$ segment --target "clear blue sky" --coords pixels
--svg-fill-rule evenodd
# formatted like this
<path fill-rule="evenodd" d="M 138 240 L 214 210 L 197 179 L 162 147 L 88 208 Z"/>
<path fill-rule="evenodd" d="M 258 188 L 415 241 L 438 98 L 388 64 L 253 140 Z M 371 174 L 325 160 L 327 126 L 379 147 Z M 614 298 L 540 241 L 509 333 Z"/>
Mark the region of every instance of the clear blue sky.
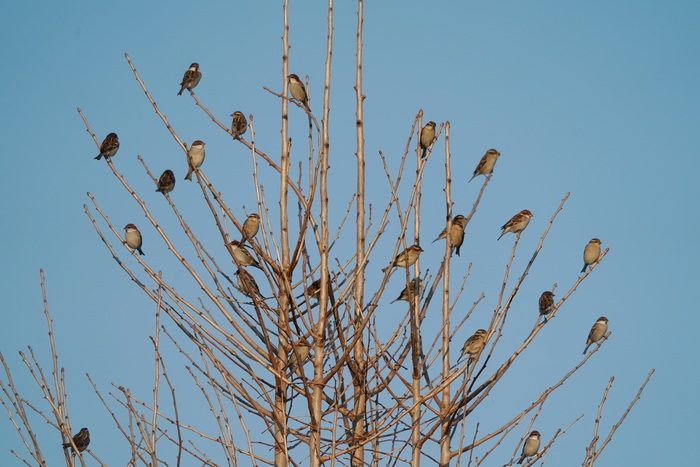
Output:
<path fill-rule="evenodd" d="M 466 310 L 483 290 L 488 296 L 466 328 L 486 325 L 513 238 L 495 241 L 501 225 L 516 212 L 527 208 L 535 214 L 522 242 L 514 273 L 521 271 L 554 209 L 567 191 L 572 193 L 509 316 L 511 346 L 530 331 L 540 293 L 556 282 L 561 292 L 577 279 L 583 246 L 596 236 L 612 251 L 541 335 L 494 396 L 525 404 L 578 361 L 589 328 L 600 315 L 609 317 L 612 336 L 599 353 L 547 404 L 537 427 L 546 439 L 581 413 L 587 414 L 548 454 L 548 465 L 580 463 L 591 435 L 595 409 L 610 375 L 616 377 L 603 420 L 604 430 L 614 423 L 652 367 L 657 371 L 642 398 L 596 465 L 683 465 L 696 456 L 699 370 L 693 362 L 698 352 L 697 267 L 699 140 L 700 4 L 688 1 L 490 2 L 445 1 L 428 11 L 422 1 L 369 2 L 365 11 L 365 112 L 369 178 L 375 206 L 383 206 L 388 192 L 377 154 L 380 149 L 395 163 L 403 149 L 414 114 L 422 108 L 428 121 L 451 122 L 455 212 L 468 212 L 481 182 L 464 185 L 484 151 L 493 146 L 503 154 L 452 274 L 465 273 L 468 262 L 475 262 L 462 304 Z M 142 94 L 122 54 L 128 52 L 165 114 L 185 141 L 207 141 L 206 171 L 225 191 L 235 209 L 254 208 L 249 154 L 218 131 L 187 95 L 175 96 L 183 73 L 191 61 L 199 61 L 204 75 L 196 94 L 227 124 L 234 109 L 255 115 L 258 143 L 271 155 L 279 149 L 279 101 L 261 88 L 281 89 L 281 2 L 126 2 L 110 5 L 94 2 L 8 3 L 0 20 L 1 55 L 7 79 L 0 93 L 0 126 L 5 146 L 0 203 L 3 220 L 0 349 L 12 365 L 16 383 L 31 388 L 16 352 L 31 344 L 49 366 L 38 270 L 44 268 L 61 364 L 66 368 L 72 426 L 90 426 L 93 450 L 109 465 L 122 465 L 127 458 L 126 447 L 84 376 L 89 372 L 105 393 L 114 381 L 150 400 L 152 305 L 123 274 L 96 235 L 83 210 L 91 191 L 119 229 L 129 221 L 142 226 L 147 261 L 159 270 L 178 267 L 134 203 L 102 164 L 92 159 L 97 153 L 75 109 L 82 108 L 100 139 L 115 130 L 122 144 L 114 162 L 169 228 L 174 221 L 135 158 L 142 154 L 154 173 L 171 167 L 179 178 L 173 197 L 205 240 L 215 238 L 196 187 L 182 181 L 185 159 Z M 348 173 L 354 171 L 354 34 L 356 17 L 354 2 L 336 2 L 330 178 L 338 200 L 333 231 L 355 186 Z M 292 5 L 290 71 L 311 79 L 312 108 L 320 109 L 325 41 L 325 3 L 316 1 Z M 425 246 L 438 234 L 444 221 L 443 158 L 437 150 L 426 173 L 422 238 Z M 0 465 L 20 465 L 8 449 L 23 449 L 7 418 L 0 418 Z M 60 438 L 36 421 L 50 466 L 61 458 Z M 305 158 L 305 117 L 291 113 L 296 160 Z M 382 247 L 371 260 L 370 278 L 385 264 L 397 223 L 394 217 Z M 436 271 L 443 244 L 435 243 L 423 255 L 423 265 Z M 496 399 L 482 413 L 494 426 L 507 418 Z M 391 325 L 404 308 L 394 303 L 381 317 Z M 394 276 L 387 292 L 392 300 L 402 287 Z M 168 361 L 171 369 L 180 364 L 174 351 Z"/>

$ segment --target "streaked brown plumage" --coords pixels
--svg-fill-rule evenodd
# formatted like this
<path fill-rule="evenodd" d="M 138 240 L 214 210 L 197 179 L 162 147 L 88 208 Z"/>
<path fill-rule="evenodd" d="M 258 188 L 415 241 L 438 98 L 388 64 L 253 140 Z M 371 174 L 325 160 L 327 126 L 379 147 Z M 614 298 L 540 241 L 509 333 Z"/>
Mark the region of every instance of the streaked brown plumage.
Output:
<path fill-rule="evenodd" d="M 580 273 L 584 273 L 588 267 L 590 265 L 594 263 L 599 259 L 601 251 L 601 241 L 597 238 L 592 238 L 589 242 L 584 249 L 583 257 L 584 261 L 584 265 Z"/>
<path fill-rule="evenodd" d="M 203 74 L 199 71 L 199 67 L 198 63 L 192 63 L 188 69 L 184 74 L 181 84 L 181 88 L 177 95 L 181 95 L 185 89 L 190 90 L 197 86 Z"/>
<path fill-rule="evenodd" d="M 416 285 L 417 287 L 417 292 L 420 297 L 423 285 L 423 280 L 420 278 L 414 278 L 402 291 L 398 297 L 390 303 L 402 300 L 413 304 L 413 300 L 416 294 Z"/>
<path fill-rule="evenodd" d="M 423 252 L 422 248 L 417 245 L 412 245 L 397 255 L 390 265 L 382 269 L 382 272 L 385 273 L 390 269 L 394 267 L 405 267 L 413 265 L 417 260 L 421 252 Z"/>
<path fill-rule="evenodd" d="M 586 354 L 589 347 L 593 344 L 599 341 L 606 334 L 608 327 L 608 319 L 605 317 L 600 317 L 592 327 L 590 331 L 586 342 L 586 346 L 583 352 L 584 356 Z"/>
<path fill-rule="evenodd" d="M 465 342 L 460 354 L 460 359 L 466 354 L 470 354 L 470 358 L 480 353 L 483 349 L 486 343 L 487 331 L 483 329 L 479 329 L 469 338 Z"/>
<path fill-rule="evenodd" d="M 427 150 L 434 141 L 435 140 L 435 136 L 436 122 L 430 121 L 421 129 L 420 136 L 420 146 L 422 150 L 421 157 L 425 158 Z"/>
<path fill-rule="evenodd" d="M 90 437 L 88 428 L 82 428 L 79 432 L 74 435 L 72 439 L 78 451 L 81 452 L 86 449 L 90 442 Z M 69 441 L 68 443 L 63 443 L 63 448 L 65 449 L 69 448 L 74 449 Z"/>
<path fill-rule="evenodd" d="M 160 192 L 164 194 L 171 192 L 175 188 L 176 179 L 174 174 L 172 170 L 165 170 L 160 177 L 157 183 L 157 187 L 156 192 Z"/>
<path fill-rule="evenodd" d="M 533 216 L 529 210 L 523 210 L 515 215 L 505 224 L 501 228 L 502 232 L 498 239 L 499 241 L 501 237 L 507 233 L 511 232 L 517 234 L 521 232 L 526 228 L 530 221 Z"/>
<path fill-rule="evenodd" d="M 539 311 L 540 315 L 544 315 L 545 316 L 544 320 L 547 320 L 546 316 L 551 313 L 554 307 L 554 294 L 550 291 L 546 291 L 541 294 L 539 301 Z"/>
<path fill-rule="evenodd" d="M 231 130 L 233 134 L 234 138 L 238 139 L 242 135 L 246 133 L 247 127 L 247 120 L 244 114 L 239 111 L 237 111 L 231 114 L 232 119 Z"/>
<path fill-rule="evenodd" d="M 99 160 L 103 157 L 108 158 L 112 157 L 116 154 L 118 150 L 120 145 L 118 139 L 117 133 L 109 133 L 103 141 L 100 148 L 100 153 L 93 159 Z"/>
<path fill-rule="evenodd" d="M 457 215 L 452 221 L 450 240 L 452 247 L 456 249 L 457 256 L 460 256 L 460 249 L 463 243 L 464 239 L 464 231 L 466 224 L 466 218 L 462 215 Z M 438 237 L 433 241 L 433 243 L 439 240 L 446 238 L 447 227 L 445 227 Z"/>
<path fill-rule="evenodd" d="M 481 159 L 479 163 L 474 171 L 472 176 L 468 183 L 472 181 L 476 176 L 481 175 L 487 175 L 493 172 L 494 166 L 500 154 L 497 150 L 493 149 L 489 149 Z"/>

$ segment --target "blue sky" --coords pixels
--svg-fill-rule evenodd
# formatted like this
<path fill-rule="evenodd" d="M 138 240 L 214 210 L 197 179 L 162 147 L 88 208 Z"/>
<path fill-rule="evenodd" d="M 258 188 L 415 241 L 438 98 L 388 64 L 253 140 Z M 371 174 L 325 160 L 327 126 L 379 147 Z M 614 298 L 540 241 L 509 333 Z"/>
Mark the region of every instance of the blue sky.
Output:
<path fill-rule="evenodd" d="M 538 295 L 556 282 L 562 292 L 577 279 L 584 245 L 594 236 L 611 252 L 538 338 L 495 395 L 520 407 L 578 361 L 588 330 L 598 316 L 608 316 L 612 334 L 602 350 L 547 405 L 537 427 L 546 439 L 581 413 L 587 414 L 547 455 L 551 466 L 581 461 L 591 433 L 595 410 L 610 375 L 616 377 L 602 424 L 608 428 L 623 411 L 650 369 L 657 371 L 637 405 L 596 465 L 683 465 L 691 455 L 698 433 L 697 365 L 685 365 L 698 351 L 700 320 L 693 305 L 697 271 L 699 136 L 699 5 L 695 2 L 440 2 L 429 10 L 419 1 L 374 2 L 365 6 L 365 113 L 370 196 L 378 210 L 388 200 L 388 190 L 377 154 L 380 150 L 397 166 L 415 114 L 423 108 L 426 120 L 451 123 L 455 213 L 468 212 L 482 182 L 465 183 L 485 150 L 494 146 L 502 155 L 453 271 L 455 277 L 474 264 L 462 304 L 465 311 L 483 290 L 487 297 L 458 339 L 488 322 L 513 239 L 508 235 L 496 244 L 500 226 L 519 210 L 530 209 L 535 215 L 522 240 L 513 275 L 521 272 L 556 206 L 567 192 L 571 194 L 508 317 L 510 346 L 527 335 L 533 323 Z M 194 185 L 182 181 L 185 159 L 137 85 L 122 54 L 128 52 L 163 112 L 185 141 L 207 141 L 206 173 L 230 196 L 232 208 L 254 210 L 250 155 L 213 126 L 188 95 L 176 96 L 182 74 L 191 61 L 199 61 L 204 77 L 195 92 L 225 124 L 235 109 L 255 116 L 257 144 L 273 155 L 279 152 L 279 100 L 261 88 L 281 89 L 281 7 L 278 2 L 209 2 L 202 4 L 127 1 L 113 6 L 88 1 L 38 5 L 21 1 L 6 5 L 0 23 L 1 58 L 10 77 L 0 94 L 1 128 L 6 149 L 0 204 L 4 220 L 1 291 L 3 310 L 0 346 L 22 388 L 32 386 L 15 353 L 30 344 L 49 363 L 38 270 L 44 268 L 61 363 L 66 369 L 72 426 L 89 426 L 94 437 L 90 447 L 110 466 L 126 460 L 126 448 L 84 376 L 88 372 L 106 393 L 113 381 L 149 398 L 153 306 L 117 267 L 84 214 L 90 191 L 118 228 L 130 222 L 143 226 L 145 260 L 177 279 L 177 266 L 136 205 L 103 164 L 92 159 L 97 152 L 75 109 L 81 107 L 99 139 L 114 130 L 122 145 L 114 163 L 168 227 L 176 224 L 135 157 L 142 154 L 154 174 L 171 167 L 179 178 L 173 197 L 204 240 L 216 241 L 209 217 Z M 335 231 L 354 188 L 354 90 L 355 5 L 337 1 L 332 93 L 331 180 L 337 205 L 331 220 Z M 290 72 L 310 77 L 311 109 L 320 109 L 325 47 L 325 3 L 295 1 L 290 13 Z M 444 158 L 437 149 L 425 174 L 422 227 L 423 265 L 437 271 L 443 244 L 428 245 L 444 226 Z M 8 420 L 0 420 L 0 465 L 20 465 L 7 449 L 22 449 Z M 376 280 L 398 231 L 395 216 L 367 271 Z M 305 160 L 305 118 L 292 112 L 293 160 Z M 51 464 L 61 457 L 58 438 L 37 422 L 44 443 Z M 507 417 L 496 398 L 482 413 L 494 426 Z M 401 304 L 393 304 L 380 317 L 390 326 L 404 312 Z M 386 296 L 392 300 L 403 287 L 395 275 Z M 333 253 L 345 259 L 350 239 Z M 174 351 L 169 366 L 180 365 Z M 273 177 L 266 182 L 274 194 Z"/>

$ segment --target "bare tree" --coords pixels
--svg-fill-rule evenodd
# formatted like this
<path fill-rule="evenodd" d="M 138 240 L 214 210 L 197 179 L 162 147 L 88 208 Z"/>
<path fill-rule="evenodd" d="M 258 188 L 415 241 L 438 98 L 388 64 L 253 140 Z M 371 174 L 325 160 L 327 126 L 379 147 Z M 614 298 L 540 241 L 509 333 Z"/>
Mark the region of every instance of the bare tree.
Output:
<path fill-rule="evenodd" d="M 281 103 L 281 153 L 271 154 L 271 136 L 256 134 L 254 115 L 247 115 L 247 132 L 229 128 L 188 88 L 193 103 L 212 119 L 212 130 L 229 133 L 232 143 L 250 152 L 257 204 L 250 212 L 235 207 L 206 175 L 206 163 L 191 168 L 221 244 L 205 244 L 165 189 L 162 195 L 181 229 L 167 232 L 162 226 L 163 205 L 145 201 L 107 156 L 105 164 L 152 226 L 198 292 L 180 290 L 124 237 L 91 193 L 84 212 L 118 265 L 154 304 L 154 371 L 152 400 L 116 383 L 110 396 L 91 382 L 97 395 L 131 448 L 130 465 L 191 464 L 193 459 L 204 465 L 321 465 L 338 463 L 353 466 L 433 463 L 481 465 L 502 444 L 521 433 L 508 465 L 519 459 L 521 446 L 551 396 L 596 353 L 611 334 L 607 332 L 579 362 L 509 419 L 483 433 L 474 414 L 513 365 L 586 278 L 603 262 L 608 249 L 564 292 L 522 342 L 504 358 L 495 352 L 504 341 L 509 312 L 569 195 L 565 194 L 531 253 L 518 250 L 522 229 L 516 229 L 509 262 L 505 267 L 488 328 L 475 335 L 475 348 L 465 346 L 459 359 L 452 340 L 462 328 L 471 329 L 470 317 L 485 295 L 477 296 L 463 317 L 454 315 L 470 275 L 470 267 L 461 279 L 453 279 L 452 256 L 478 208 L 492 175 L 489 171 L 468 215 L 457 217 L 453 210 L 449 121 L 436 125 L 433 141 L 422 141 L 423 112 L 419 110 L 408 133 L 397 170 L 380 154 L 390 199 L 379 212 L 367 198 L 363 96 L 363 0 L 357 2 L 355 99 L 356 143 L 356 190 L 351 200 L 341 198 L 329 187 L 333 30 L 333 0 L 328 3 L 326 61 L 321 104 L 294 98 L 289 86 L 288 4 L 285 0 L 280 87 L 266 92 Z M 65 376 L 58 363 L 49 314 L 45 309 L 51 342 L 53 380 L 46 378 L 37 357 L 20 355 L 43 394 L 47 409 L 30 404 L 20 393 L 4 360 L 3 402 L 32 460 L 44 465 L 40 444 L 33 434 L 28 406 L 63 434 L 67 464 L 88 454 L 103 464 L 91 450 L 75 450 L 64 391 Z M 445 245 L 443 257 L 434 275 L 425 273 L 421 263 L 420 230 L 423 173 L 428 164 L 438 164 L 444 153 Z M 195 427 L 180 418 L 178 393 L 169 375 L 185 369 L 213 418 L 211 427 Z M 387 302 L 386 286 L 395 274 L 405 283 L 406 314 L 392 330 L 377 324 L 376 311 Z M 610 385 L 606 388 L 583 464 L 591 467 L 640 395 L 653 371 L 600 447 L 598 419 Z M 161 111 L 128 54 L 126 60 L 149 102 L 187 159 L 191 149 Z M 309 121 L 307 157 L 293 149 L 287 122 L 304 114 Z M 579 418 L 562 421 L 558 431 L 547 435 L 532 457 L 521 456 L 528 466 L 544 460 L 550 448 Z M 355 252 L 343 256 L 334 253 L 335 243 L 352 235 L 345 221 L 355 215 Z M 370 256 L 381 262 L 393 258 L 378 282 L 368 283 L 366 273 Z M 424 326 L 428 310 L 440 310 L 439 331 L 430 335 Z M 185 360 L 165 364 L 164 338 Z M 346 211 L 340 225 L 330 225 L 330 208 Z M 531 257 L 522 271 L 512 271 L 517 253 Z M 389 219 L 396 219 L 400 235 L 387 240 Z M 84 112 L 77 109 L 96 145 L 101 147 Z M 156 187 L 159 179 L 151 173 L 145 157 L 137 157 Z M 308 76 L 304 81 L 305 93 L 319 84 Z M 295 180 L 293 161 L 298 161 L 298 175 Z"/>

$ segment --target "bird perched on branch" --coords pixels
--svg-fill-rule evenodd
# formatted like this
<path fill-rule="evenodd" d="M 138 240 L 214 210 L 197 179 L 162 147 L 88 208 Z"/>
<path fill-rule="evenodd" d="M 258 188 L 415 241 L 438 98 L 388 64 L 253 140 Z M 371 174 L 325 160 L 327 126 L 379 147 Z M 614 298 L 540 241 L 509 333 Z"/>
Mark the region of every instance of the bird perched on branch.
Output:
<path fill-rule="evenodd" d="M 192 144 L 188 151 L 187 157 L 188 167 L 188 171 L 185 177 L 185 181 L 186 180 L 192 181 L 192 173 L 202 165 L 205 159 L 205 151 L 204 147 L 206 143 L 205 143 L 200 140 L 195 140 Z"/>
<path fill-rule="evenodd" d="M 252 299 L 256 295 L 262 297 L 262 295 L 256 282 L 252 276 L 247 272 L 243 269 L 239 269 L 234 273 L 237 277 L 237 283 L 238 287 L 243 294 L 248 297 Z"/>
<path fill-rule="evenodd" d="M 288 77 L 289 85 L 289 89 L 291 93 L 293 98 L 300 102 L 307 110 L 309 109 L 308 96 L 305 87 L 303 83 L 296 74 L 290 74 Z"/>
<path fill-rule="evenodd" d="M 235 139 L 239 139 L 240 136 L 246 133 L 247 127 L 247 120 L 244 114 L 239 111 L 237 111 L 231 114 L 232 119 L 231 130 Z"/>
<path fill-rule="evenodd" d="M 109 133 L 105 138 L 102 143 L 100 149 L 100 153 L 93 159 L 99 160 L 103 157 L 108 158 L 112 157 L 116 154 L 118 150 L 120 145 L 118 139 L 117 133 Z"/>
<path fill-rule="evenodd" d="M 554 307 L 554 294 L 550 291 L 546 291 L 541 294 L 539 301 L 539 311 L 540 315 L 545 315 L 544 321 L 547 322 L 547 315 L 553 311 Z"/>
<path fill-rule="evenodd" d="M 537 431 L 532 431 L 528 437 L 523 445 L 521 456 L 517 464 L 522 464 L 526 457 L 530 457 L 536 455 L 539 449 L 540 445 L 540 433 Z"/>
<path fill-rule="evenodd" d="M 413 303 L 416 292 L 419 297 L 422 292 L 423 282 L 422 278 L 414 278 L 402 291 L 398 297 L 390 303 L 402 300 L 411 303 Z"/>
<path fill-rule="evenodd" d="M 499 241 L 501 237 L 507 233 L 512 232 L 517 234 L 521 232 L 526 228 L 530 221 L 533 216 L 529 210 L 523 210 L 515 215 L 505 224 L 501 228 L 502 232 L 498 239 Z"/>
<path fill-rule="evenodd" d="M 246 239 L 251 240 L 259 232 L 260 216 L 256 213 L 251 213 L 244 222 L 242 228 L 242 237 L 240 243 L 242 246 Z"/>
<path fill-rule="evenodd" d="M 460 255 L 460 249 L 463 243 L 464 239 L 464 230 L 466 226 L 466 218 L 462 215 L 457 215 L 452 221 L 450 232 L 450 242 L 452 247 L 456 248 L 456 252 L 459 257 Z M 445 227 L 438 237 L 433 241 L 433 243 L 439 240 L 446 238 L 447 227 Z"/>
<path fill-rule="evenodd" d="M 73 436 L 73 442 L 78 451 L 81 452 L 85 450 L 88 446 L 90 442 L 90 437 L 89 433 L 88 428 L 81 428 L 81 430 Z M 74 450 L 70 442 L 62 444 L 64 449 L 70 448 Z"/>
<path fill-rule="evenodd" d="M 584 261 L 584 266 L 580 273 L 584 273 L 588 267 L 590 265 L 594 263 L 599 259 L 601 251 L 601 241 L 597 238 L 592 238 L 589 242 L 584 249 L 583 257 Z"/>
<path fill-rule="evenodd" d="M 489 149 L 481 159 L 473 173 L 472 177 L 468 183 L 472 181 L 476 176 L 481 175 L 487 175 L 492 173 L 495 164 L 500 154 L 497 150 L 493 149 Z"/>
<path fill-rule="evenodd" d="M 422 149 L 421 158 L 425 158 L 427 150 L 434 141 L 435 140 L 435 136 L 436 122 L 430 121 L 422 128 L 420 132 L 420 136 L 419 140 L 421 149 Z"/>
<path fill-rule="evenodd" d="M 234 240 L 228 244 L 232 255 L 234 259 L 239 265 L 246 266 L 252 266 L 257 268 L 262 269 L 260 265 L 254 257 L 241 245 L 239 241 Z"/>
<path fill-rule="evenodd" d="M 306 339 L 302 337 L 297 341 L 293 345 L 292 350 L 288 358 L 288 362 L 283 369 L 286 370 L 291 368 L 293 371 L 297 369 L 301 369 L 306 361 L 309 355 L 311 347 L 309 343 Z"/>
<path fill-rule="evenodd" d="M 466 354 L 470 354 L 470 358 L 480 353 L 484 348 L 486 343 L 487 331 L 483 329 L 479 329 L 469 338 L 465 342 L 460 354 L 460 359 Z"/>
<path fill-rule="evenodd" d="M 125 240 L 128 246 L 133 249 L 138 251 L 139 255 L 144 255 L 144 254 L 141 248 L 142 244 L 142 237 L 140 232 L 134 224 L 128 224 L 124 227 L 125 231 Z"/>
<path fill-rule="evenodd" d="M 600 317 L 592 327 L 590 331 L 586 342 L 586 346 L 583 352 L 584 356 L 586 354 L 589 347 L 593 344 L 601 340 L 606 333 L 608 328 L 608 319 L 605 317 Z"/>
<path fill-rule="evenodd" d="M 156 192 L 160 192 L 164 194 L 171 192 L 174 189 L 176 180 L 174 174 L 172 170 L 165 170 L 160 177 L 157 183 L 157 187 Z"/>
<path fill-rule="evenodd" d="M 382 269 L 382 272 L 385 273 L 389 270 L 394 267 L 407 267 L 413 265 L 417 260 L 421 252 L 423 252 L 422 248 L 417 245 L 412 245 L 402 252 L 397 255 L 390 265 Z"/>
<path fill-rule="evenodd" d="M 181 88 L 177 95 L 181 95 L 185 89 L 190 91 L 197 86 L 203 74 L 199 71 L 199 67 L 198 63 L 192 63 L 189 68 L 184 74 L 181 84 Z"/>

